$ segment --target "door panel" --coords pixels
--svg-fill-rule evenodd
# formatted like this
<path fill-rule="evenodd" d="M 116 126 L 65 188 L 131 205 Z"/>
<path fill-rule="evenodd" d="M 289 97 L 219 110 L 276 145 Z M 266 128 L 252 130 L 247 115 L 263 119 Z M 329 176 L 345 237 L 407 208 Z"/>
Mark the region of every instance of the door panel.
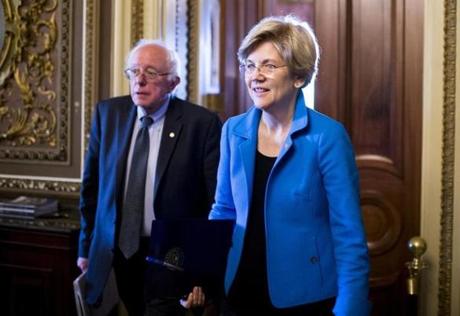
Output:
<path fill-rule="evenodd" d="M 317 109 L 343 122 L 347 128 L 355 148 L 361 180 L 361 201 L 371 259 L 371 298 L 374 304 L 373 315 L 402 315 L 406 314 L 405 283 L 406 271 L 404 263 L 410 259 L 407 247 L 408 240 L 420 232 L 420 173 L 421 145 L 423 1 L 361 0 L 348 1 L 316 1 L 316 29 L 323 52 L 317 86 Z"/>

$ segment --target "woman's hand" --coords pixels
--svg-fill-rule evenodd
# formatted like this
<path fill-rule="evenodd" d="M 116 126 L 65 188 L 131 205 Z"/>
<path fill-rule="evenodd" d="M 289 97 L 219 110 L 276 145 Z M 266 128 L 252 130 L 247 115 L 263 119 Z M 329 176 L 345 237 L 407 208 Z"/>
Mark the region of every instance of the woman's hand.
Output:
<path fill-rule="evenodd" d="M 195 286 L 192 291 L 193 292 L 189 293 L 186 299 L 182 299 L 181 298 L 180 303 L 184 308 L 188 309 L 196 307 L 203 307 L 205 303 L 205 295 L 201 287 L 197 286 Z"/>

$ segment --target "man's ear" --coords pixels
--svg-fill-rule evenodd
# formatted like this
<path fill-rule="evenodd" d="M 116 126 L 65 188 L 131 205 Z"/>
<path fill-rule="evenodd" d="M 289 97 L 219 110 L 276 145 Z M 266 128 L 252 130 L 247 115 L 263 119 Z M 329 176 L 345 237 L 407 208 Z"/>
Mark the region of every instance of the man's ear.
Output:
<path fill-rule="evenodd" d="M 173 91 L 177 86 L 180 82 L 180 77 L 176 76 L 170 81 L 170 91 Z"/>

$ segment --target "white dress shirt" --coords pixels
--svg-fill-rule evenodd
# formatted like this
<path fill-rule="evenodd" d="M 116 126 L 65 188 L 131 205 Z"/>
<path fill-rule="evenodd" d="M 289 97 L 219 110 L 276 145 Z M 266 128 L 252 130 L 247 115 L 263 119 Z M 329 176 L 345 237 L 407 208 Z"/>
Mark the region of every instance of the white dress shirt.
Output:
<path fill-rule="evenodd" d="M 167 110 L 169 105 L 170 97 L 155 113 L 149 115 L 153 119 L 153 123 L 149 128 L 149 133 L 150 141 L 145 190 L 143 225 L 141 233 L 142 236 L 150 236 L 151 226 L 151 222 L 155 219 L 154 206 L 154 191 L 155 177 L 158 157 L 165 116 Z M 128 157 L 125 179 L 124 197 L 126 196 L 127 186 L 134 147 L 136 138 L 141 125 L 141 118 L 147 114 L 143 108 L 138 106 L 137 109 L 137 117 L 134 126 L 131 138 L 131 142 L 129 150 Z"/>

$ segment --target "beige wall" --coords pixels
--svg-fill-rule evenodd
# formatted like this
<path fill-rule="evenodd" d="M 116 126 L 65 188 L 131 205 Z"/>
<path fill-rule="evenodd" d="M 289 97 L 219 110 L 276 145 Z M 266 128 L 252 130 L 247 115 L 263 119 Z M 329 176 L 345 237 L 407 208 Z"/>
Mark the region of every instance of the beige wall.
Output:
<path fill-rule="evenodd" d="M 440 223 L 441 187 L 442 141 L 442 121 L 443 77 L 442 69 L 443 61 L 443 6 L 442 1 L 425 1 L 425 26 L 424 49 L 423 130 L 422 161 L 422 186 L 421 209 L 421 236 L 427 240 L 428 250 L 424 257 L 429 266 L 423 273 L 423 284 L 420 299 L 422 315 L 436 315 L 437 308 L 438 268 Z"/>
<path fill-rule="evenodd" d="M 113 54 L 112 65 L 113 73 L 111 85 L 111 93 L 113 96 L 129 94 L 129 88 L 127 80 L 125 80 L 122 70 L 125 65 L 125 58 L 131 47 L 132 39 L 131 28 L 131 24 L 133 0 L 124 0 L 113 2 L 113 21 L 117 21 L 113 25 L 112 39 L 111 39 L 114 55 Z M 148 0 L 140 1 L 143 6 L 143 36 L 146 38 L 161 38 L 163 28 L 161 23 L 163 14 L 163 1 Z"/>
<path fill-rule="evenodd" d="M 421 236 L 425 238 L 429 247 L 424 258 L 430 266 L 423 274 L 422 287 L 420 302 L 420 315 L 441 315 L 438 309 L 440 288 L 449 288 L 445 281 L 439 285 L 439 273 L 441 249 L 440 238 L 451 240 L 453 246 L 450 250 L 442 252 L 452 258 L 450 299 L 451 305 L 451 315 L 460 315 L 460 250 L 458 246 L 460 241 L 460 189 L 459 183 L 460 171 L 460 114 L 458 110 L 454 119 L 449 122 L 456 126 L 455 151 L 452 152 L 443 147 L 443 132 L 450 127 L 443 122 L 444 116 L 449 117 L 444 113 L 445 87 L 452 83 L 452 79 L 447 82 L 444 77 L 444 29 L 445 21 L 450 13 L 444 10 L 445 1 L 425 0 L 424 80 L 423 109 L 423 135 L 421 211 Z M 453 198 L 454 205 L 451 218 L 453 230 L 441 230 L 441 220 L 443 209 L 441 198 L 444 191 L 445 196 Z M 444 189 L 442 183 L 452 175 L 448 174 L 442 175 L 443 158 L 447 155 L 454 159 L 454 190 Z M 457 52 L 456 69 L 456 84 L 455 105 L 459 110 L 459 68 L 460 60 Z M 449 39 L 458 42 L 459 32 L 457 29 L 457 38 Z M 460 19 L 456 16 L 456 28 Z M 450 61 L 449 65 L 454 65 L 454 61 Z M 447 298 L 442 293 L 441 298 Z"/>

